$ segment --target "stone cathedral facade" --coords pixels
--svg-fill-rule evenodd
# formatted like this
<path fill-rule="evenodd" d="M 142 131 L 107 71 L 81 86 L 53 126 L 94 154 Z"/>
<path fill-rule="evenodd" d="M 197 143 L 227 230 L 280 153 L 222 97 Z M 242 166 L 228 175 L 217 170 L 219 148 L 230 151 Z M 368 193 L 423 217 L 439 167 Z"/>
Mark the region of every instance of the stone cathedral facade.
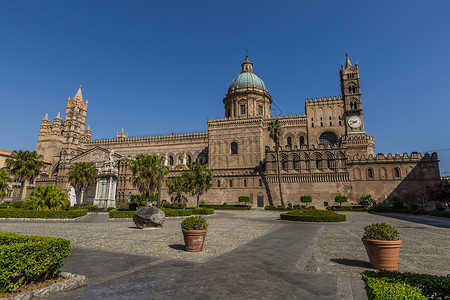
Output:
<path fill-rule="evenodd" d="M 276 118 L 280 121 L 283 131 L 280 141 L 279 158 L 281 173 L 281 183 L 285 203 L 300 204 L 300 195 L 313 195 L 313 205 L 320 207 L 334 204 L 334 197 L 338 192 L 347 195 L 350 203 L 354 203 L 364 194 L 369 194 L 378 201 L 388 200 L 399 196 L 406 204 L 417 203 L 421 205 L 425 186 L 440 179 L 437 153 L 422 155 L 416 152 L 409 154 L 375 154 L 375 142 L 373 136 L 366 135 L 358 64 L 352 65 L 348 57 L 340 69 L 341 96 L 305 99 L 305 114 L 272 116 L 271 107 L 273 100 L 261 78 L 254 73 L 252 64 L 247 57 L 241 65 L 241 72 L 231 83 L 223 100 L 225 114 L 223 118 L 207 119 L 208 132 L 138 137 L 130 137 L 122 130 L 112 139 L 91 139 L 92 130 L 86 124 L 88 101 L 84 99 L 80 88 L 73 98 L 68 98 L 64 121 L 59 115 L 51 122 L 46 115 L 42 121 L 36 151 L 43 155 L 47 165 L 45 172 L 36 180 L 36 184 L 56 184 L 69 191 L 71 187 L 67 179 L 68 167 L 77 162 L 93 162 L 99 170 L 97 183 L 85 192 L 85 202 L 108 206 L 126 203 L 131 195 L 138 193 L 130 181 L 131 174 L 129 168 L 130 161 L 139 154 L 149 154 L 167 158 L 171 170 L 168 177 L 179 175 L 185 163 L 208 163 L 214 174 L 213 187 L 200 199 L 211 204 L 236 203 L 241 195 L 252 196 L 254 207 L 280 204 L 275 146 L 269 135 L 268 124 Z M 161 199 L 171 200 L 163 184 Z"/>

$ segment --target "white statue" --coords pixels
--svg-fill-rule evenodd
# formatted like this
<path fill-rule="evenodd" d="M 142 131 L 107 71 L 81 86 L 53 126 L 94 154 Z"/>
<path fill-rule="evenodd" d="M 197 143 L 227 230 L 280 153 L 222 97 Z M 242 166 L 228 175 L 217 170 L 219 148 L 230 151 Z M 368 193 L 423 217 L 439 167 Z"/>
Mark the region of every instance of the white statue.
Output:
<path fill-rule="evenodd" d="M 113 161 L 114 150 L 112 149 L 110 149 L 109 156 L 109 161 L 113 162 L 111 161 Z"/>
<path fill-rule="evenodd" d="M 77 204 L 76 197 L 76 193 L 74 187 L 70 187 L 69 192 L 68 190 L 68 195 L 70 203 L 70 206 L 75 206 L 73 205 Z"/>

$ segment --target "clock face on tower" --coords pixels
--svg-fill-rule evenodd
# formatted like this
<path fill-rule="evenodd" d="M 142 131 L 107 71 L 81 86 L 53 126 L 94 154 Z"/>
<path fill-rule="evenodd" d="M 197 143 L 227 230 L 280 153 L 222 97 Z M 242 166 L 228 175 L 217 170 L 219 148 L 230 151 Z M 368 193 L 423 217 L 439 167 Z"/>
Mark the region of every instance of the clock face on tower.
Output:
<path fill-rule="evenodd" d="M 362 123 L 362 121 L 360 117 L 356 116 L 351 116 L 348 120 L 348 125 L 352 128 L 357 128 L 361 127 Z"/>

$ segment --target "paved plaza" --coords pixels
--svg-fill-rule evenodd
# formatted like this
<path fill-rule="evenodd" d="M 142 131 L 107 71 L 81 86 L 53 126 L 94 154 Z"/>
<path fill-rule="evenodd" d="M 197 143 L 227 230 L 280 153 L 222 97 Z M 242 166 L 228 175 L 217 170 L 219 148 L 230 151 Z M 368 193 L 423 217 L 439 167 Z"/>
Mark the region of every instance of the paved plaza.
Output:
<path fill-rule="evenodd" d="M 51 299 L 95 299 L 99 298 L 118 299 L 276 299 L 366 299 L 365 293 L 360 274 L 363 270 L 371 269 L 361 239 L 364 226 L 376 222 L 386 222 L 393 225 L 399 230 L 403 243 L 400 253 L 399 270 L 440 275 L 450 274 L 450 220 L 444 218 L 398 214 L 347 213 L 347 223 L 302 223 L 279 220 L 279 212 L 254 210 L 256 211 L 217 211 L 215 215 L 207 216 L 209 226 L 203 253 L 188 253 L 184 251 L 183 239 L 180 228 L 181 218 L 167 219 L 161 230 L 141 230 L 136 228 L 131 220 L 108 220 L 107 214 L 92 214 L 74 221 L 0 220 L 1 231 L 61 237 L 71 240 L 72 254 L 65 260 L 62 270 L 87 276 L 87 285 L 71 291 L 55 295 Z"/>

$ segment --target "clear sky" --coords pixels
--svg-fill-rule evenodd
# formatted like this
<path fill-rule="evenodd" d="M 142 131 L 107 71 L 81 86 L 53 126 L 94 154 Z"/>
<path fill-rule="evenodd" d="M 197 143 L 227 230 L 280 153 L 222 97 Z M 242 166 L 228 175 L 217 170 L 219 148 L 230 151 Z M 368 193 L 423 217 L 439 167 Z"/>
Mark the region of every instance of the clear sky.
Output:
<path fill-rule="evenodd" d="M 375 137 L 377 153 L 421 152 L 438 150 L 441 172 L 450 172 L 450 1 L 157 1 L 10 1 L 0 0 L 0 108 L 2 124 L 0 131 L 0 148 L 12 150 L 35 149 L 41 120 L 47 112 L 51 121 L 60 110 L 63 118 L 67 97 L 73 97 L 81 83 L 84 98 L 89 100 L 87 123 L 91 125 L 93 139 L 113 137 L 122 127 L 131 136 L 207 131 L 207 118 L 224 117 L 223 99 L 230 83 L 238 74 L 247 48 L 255 71 L 264 81 L 274 100 L 273 112 L 280 114 L 303 114 L 305 98 L 340 95 L 338 71 L 347 51 L 353 63 L 357 59 L 359 66 L 366 133 Z"/>

